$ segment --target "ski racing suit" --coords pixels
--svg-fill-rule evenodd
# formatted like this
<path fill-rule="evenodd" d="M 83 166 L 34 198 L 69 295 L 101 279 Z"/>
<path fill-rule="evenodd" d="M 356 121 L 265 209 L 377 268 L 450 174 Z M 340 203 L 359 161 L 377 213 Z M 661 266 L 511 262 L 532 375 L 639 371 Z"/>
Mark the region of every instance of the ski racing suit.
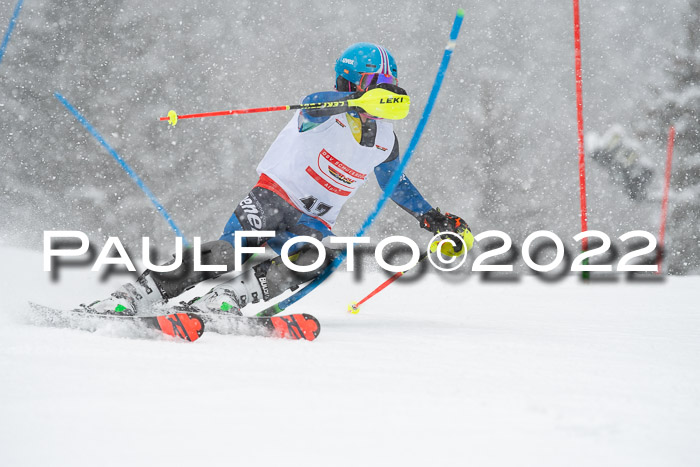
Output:
<path fill-rule="evenodd" d="M 220 240 L 202 244 L 202 264 L 227 264 L 233 270 L 233 254 L 234 236 L 237 231 L 276 231 L 275 238 L 243 238 L 243 246 L 259 246 L 266 244 L 279 254 L 284 243 L 293 236 L 309 236 L 320 240 L 332 234 L 332 229 L 343 206 L 367 180 L 373 170 L 381 189 L 385 187 L 399 164 L 399 145 L 391 121 L 367 119 L 364 123 L 356 112 L 330 114 L 326 112 L 297 111 L 272 144 L 257 168 L 259 179 L 247 196 L 238 204 L 227 223 Z M 312 279 L 321 273 L 322 267 L 312 273 L 297 273 L 290 270 L 277 258 L 256 265 L 253 272 L 261 287 L 247 301 L 266 300 Z M 390 198 L 417 219 L 432 208 L 407 177 L 403 175 Z M 216 273 L 190 271 L 175 278 L 172 273 L 154 275 L 164 298 L 173 298 L 200 281 L 214 277 Z M 302 103 L 324 102 L 346 97 L 352 93 L 331 91 L 312 94 L 303 99 Z M 294 261 L 301 265 L 310 264 L 316 259 L 316 250 L 303 248 L 303 244 L 297 243 L 290 253 L 300 253 Z M 188 263 L 186 256 L 183 266 Z"/>

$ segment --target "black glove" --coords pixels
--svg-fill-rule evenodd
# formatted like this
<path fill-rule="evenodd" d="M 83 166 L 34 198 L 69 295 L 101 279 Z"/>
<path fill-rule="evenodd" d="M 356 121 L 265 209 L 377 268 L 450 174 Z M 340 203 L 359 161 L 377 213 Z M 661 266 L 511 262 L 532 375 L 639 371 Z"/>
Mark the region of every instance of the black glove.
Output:
<path fill-rule="evenodd" d="M 367 91 L 377 88 L 384 89 L 399 95 L 407 95 L 407 92 L 402 88 L 397 85 L 389 83 L 379 83 L 381 84 L 376 84 L 368 86 Z"/>
<path fill-rule="evenodd" d="M 433 208 L 422 215 L 419 219 L 421 227 L 435 234 L 443 234 L 448 232 L 460 234 L 469 251 L 473 247 L 474 238 L 468 225 L 461 217 L 448 213 L 442 213 L 438 208 Z M 464 253 L 462 242 L 457 242 L 454 247 L 448 244 L 443 244 L 442 253 L 448 256 L 459 256 Z M 431 250 L 434 251 L 439 241 L 436 240 L 431 246 Z M 440 235 L 444 239 L 449 239 L 451 235 Z"/>
<path fill-rule="evenodd" d="M 448 213 L 444 213 L 440 212 L 439 208 L 433 208 L 421 216 L 419 220 L 422 228 L 423 228 L 435 234 L 446 232 L 453 232 L 460 233 L 466 229 L 469 230 L 469 227 L 466 222 L 461 217 Z"/>
<path fill-rule="evenodd" d="M 347 101 L 346 100 L 358 99 L 363 96 L 367 92 L 373 89 L 378 89 L 376 88 L 384 89 L 399 95 L 407 95 L 407 92 L 402 88 L 396 85 L 389 83 L 381 83 L 368 86 L 368 88 L 364 91 L 357 91 L 339 100 Z"/>
<path fill-rule="evenodd" d="M 360 107 L 350 106 L 348 107 L 324 107 L 316 109 L 305 109 L 304 112 L 311 117 L 325 117 L 339 114 L 351 110 L 358 112 L 365 112 Z M 407 95 L 405 90 L 396 85 L 388 83 L 379 83 L 381 84 L 370 85 L 366 91 L 358 91 L 343 97 L 336 100 L 336 102 L 345 102 L 362 97 L 364 93 L 372 89 L 378 88 L 385 89 L 396 94 L 403 95 Z"/>

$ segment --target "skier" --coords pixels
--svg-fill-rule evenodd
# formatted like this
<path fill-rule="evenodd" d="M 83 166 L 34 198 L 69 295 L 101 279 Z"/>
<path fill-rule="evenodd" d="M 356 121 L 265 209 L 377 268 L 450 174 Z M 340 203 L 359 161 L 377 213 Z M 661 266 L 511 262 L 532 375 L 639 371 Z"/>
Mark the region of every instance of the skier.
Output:
<path fill-rule="evenodd" d="M 239 231 L 276 231 L 275 238 L 243 238 L 243 246 L 268 246 L 279 254 L 285 241 L 295 236 L 309 236 L 320 240 L 333 234 L 331 230 L 345 202 L 354 195 L 373 169 L 380 187 L 384 188 L 399 164 L 399 145 L 391 123 L 368 114 L 363 109 L 353 108 L 349 111 L 326 108 L 297 111 L 272 144 L 257 168 L 259 180 L 237 207 L 227 223 L 219 240 L 204 243 L 201 248 L 201 265 L 225 264 L 230 272 L 234 267 L 234 234 Z M 311 273 L 297 273 L 286 267 L 278 257 L 263 262 L 227 282 L 217 286 L 188 305 L 193 311 L 239 313 L 246 304 L 270 299 L 311 280 L 321 272 L 322 267 Z M 335 91 L 314 93 L 304 98 L 303 103 L 343 101 L 360 97 L 365 91 L 380 87 L 405 96 L 405 91 L 398 86 L 396 61 L 384 47 L 369 43 L 357 43 L 345 50 L 335 63 Z M 171 273 L 144 272 L 135 283 L 124 284 L 108 298 L 85 306 L 92 312 L 133 315 L 149 309 L 153 304 L 174 299 L 199 282 L 216 277 L 222 273 L 193 270 L 193 253 L 187 249 L 181 266 Z M 461 235 L 468 250 L 474 241 L 467 223 L 461 218 L 432 207 L 404 174 L 391 199 L 420 222 L 421 227 L 435 234 L 449 232 Z M 296 244 L 289 257 L 298 265 L 312 264 L 317 258 L 316 250 Z M 465 253 L 460 241 L 454 246 L 444 241 L 441 248 L 442 255 L 457 256 Z M 333 257 L 332 249 L 326 257 Z"/>

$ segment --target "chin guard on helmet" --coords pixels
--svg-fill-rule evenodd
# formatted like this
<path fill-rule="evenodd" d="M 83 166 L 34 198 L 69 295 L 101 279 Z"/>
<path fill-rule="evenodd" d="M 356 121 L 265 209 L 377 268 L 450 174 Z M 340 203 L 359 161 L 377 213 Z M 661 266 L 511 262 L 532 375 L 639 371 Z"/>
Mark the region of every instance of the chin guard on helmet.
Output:
<path fill-rule="evenodd" d="M 349 81 L 342 76 L 337 76 L 335 90 L 342 92 L 357 92 L 357 85 Z"/>

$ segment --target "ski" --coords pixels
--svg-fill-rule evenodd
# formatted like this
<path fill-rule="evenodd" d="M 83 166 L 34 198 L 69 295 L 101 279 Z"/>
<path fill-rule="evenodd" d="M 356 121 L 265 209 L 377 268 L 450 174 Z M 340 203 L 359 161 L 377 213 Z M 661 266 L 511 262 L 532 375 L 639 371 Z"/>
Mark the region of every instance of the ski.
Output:
<path fill-rule="evenodd" d="M 111 315 L 91 312 L 83 309 L 67 310 L 57 309 L 30 302 L 29 305 L 33 312 L 31 318 L 34 324 L 55 327 L 85 330 L 94 332 L 112 326 L 118 326 L 126 335 L 138 337 L 147 337 L 150 333 L 144 331 L 158 331 L 163 334 L 191 342 L 195 341 L 201 337 L 204 331 L 204 321 L 198 314 L 187 312 L 180 312 L 155 316 L 145 316 Z"/>
<path fill-rule="evenodd" d="M 271 317 L 244 316 L 220 313 L 214 314 L 204 313 L 198 314 L 180 306 L 172 308 L 169 312 L 153 316 L 116 315 L 96 313 L 84 309 L 64 310 L 28 302 L 33 312 L 30 316 L 33 324 L 45 326 L 94 331 L 116 327 L 125 335 L 132 337 L 149 337 L 154 330 L 166 335 L 192 342 L 202 336 L 205 328 L 210 331 L 222 334 L 248 336 L 258 336 L 275 338 L 314 341 L 320 333 L 320 322 L 310 314 L 295 314 Z"/>
<path fill-rule="evenodd" d="M 310 314 L 294 314 L 270 317 L 246 316 L 240 316 L 221 313 L 202 314 L 208 330 L 218 333 L 249 336 L 258 336 L 288 339 L 313 341 L 319 336 L 321 327 L 318 320 Z"/>

